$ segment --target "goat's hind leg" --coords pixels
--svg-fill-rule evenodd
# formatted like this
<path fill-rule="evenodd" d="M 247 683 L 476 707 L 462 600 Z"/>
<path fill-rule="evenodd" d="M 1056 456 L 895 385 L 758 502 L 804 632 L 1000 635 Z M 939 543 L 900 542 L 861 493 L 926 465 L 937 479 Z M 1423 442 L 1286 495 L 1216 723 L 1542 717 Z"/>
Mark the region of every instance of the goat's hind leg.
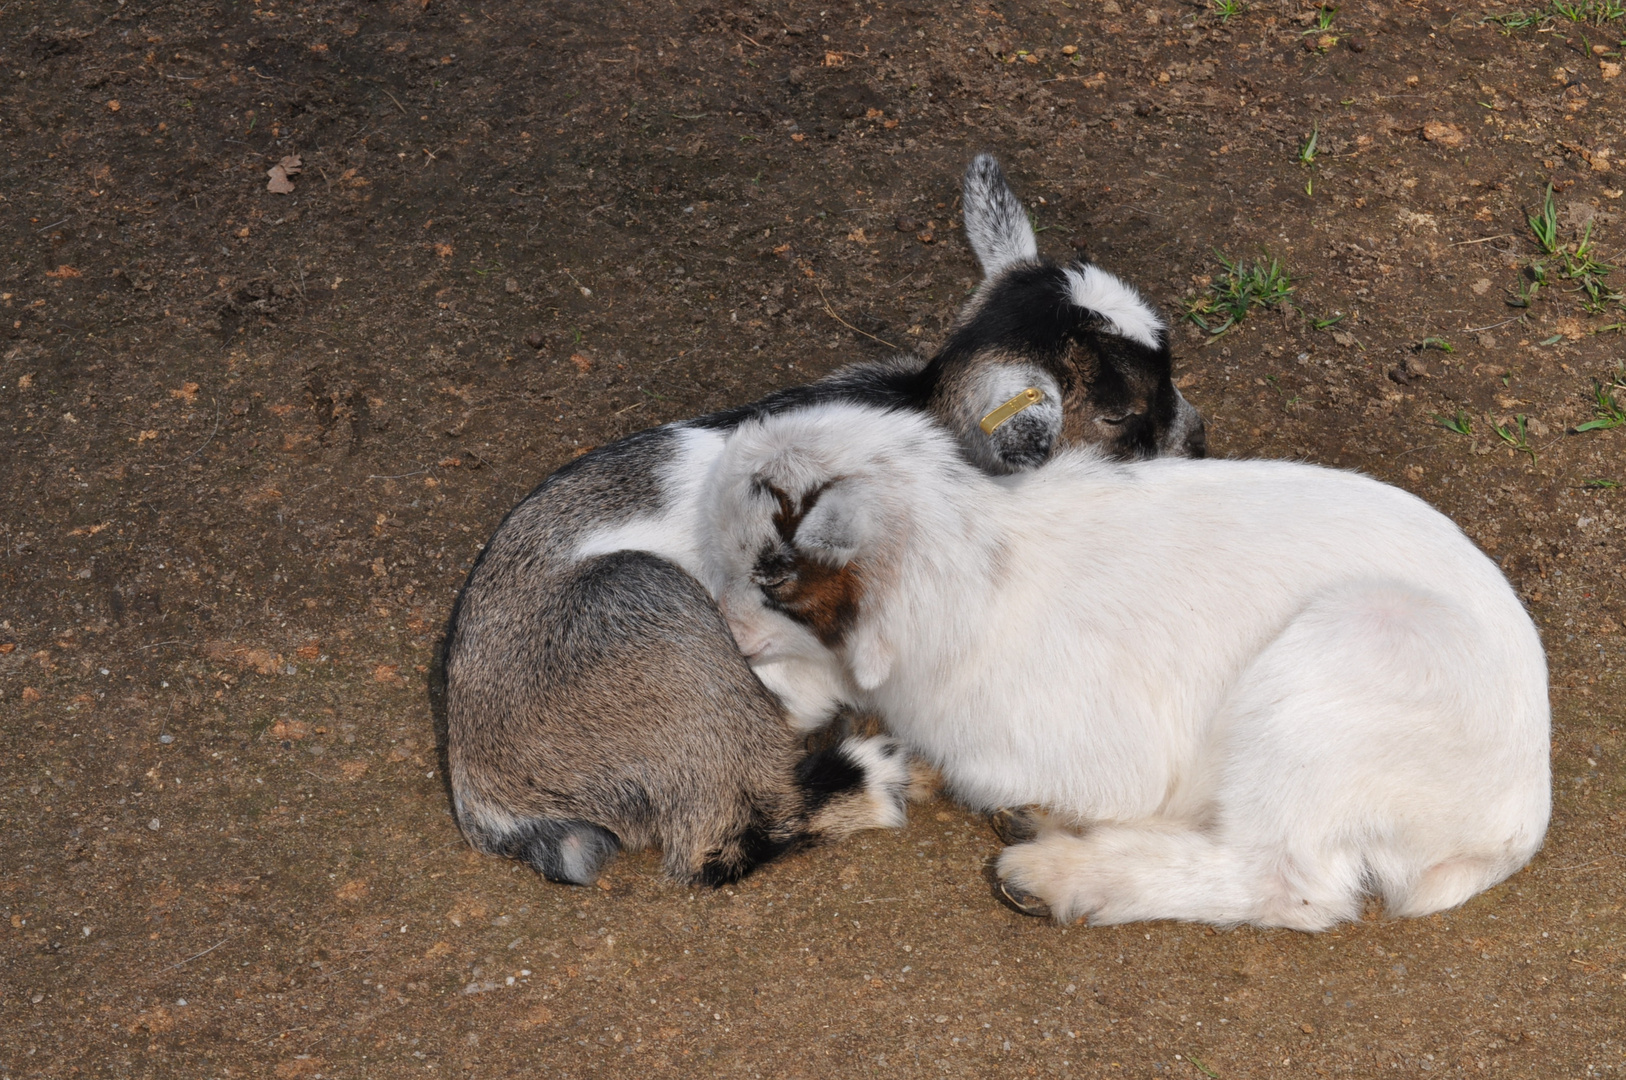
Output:
<path fill-rule="evenodd" d="M 1202 758 L 1212 767 L 1177 802 L 1193 810 L 1182 819 L 1103 824 L 1080 836 L 1052 833 L 1005 850 L 998 867 L 1008 891 L 1032 893 L 1062 922 L 1086 916 L 1097 924 L 1163 918 L 1226 924 L 1244 922 L 1314 931 L 1358 916 L 1366 891 L 1380 891 L 1398 914 L 1412 914 L 1460 903 L 1528 858 L 1520 844 L 1524 773 L 1507 765 L 1494 737 L 1462 738 L 1485 721 L 1484 699 L 1499 685 L 1470 622 L 1449 601 L 1378 582 L 1339 589 L 1314 601 L 1251 663 L 1216 716 Z"/>
<path fill-rule="evenodd" d="M 1007 848 L 996 864 L 1004 892 L 1016 898 L 1018 910 L 1050 914 L 1061 924 L 1085 918 L 1098 926 L 1162 918 L 1225 925 L 1256 923 L 1319 931 L 1360 913 L 1360 866 L 1317 866 L 1313 875 L 1303 873 L 1290 859 L 1226 843 L 1188 824 L 1156 823 L 1098 825 L 1081 836 L 1059 831 Z"/>

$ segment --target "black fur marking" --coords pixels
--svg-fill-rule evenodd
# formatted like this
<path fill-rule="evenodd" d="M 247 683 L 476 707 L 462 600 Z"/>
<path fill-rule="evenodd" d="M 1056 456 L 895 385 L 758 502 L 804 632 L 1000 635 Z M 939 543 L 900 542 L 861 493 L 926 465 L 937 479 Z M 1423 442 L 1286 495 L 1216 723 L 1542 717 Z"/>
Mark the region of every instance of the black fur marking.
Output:
<path fill-rule="evenodd" d="M 814 384 L 783 389 L 772 393 L 753 403 L 718 412 L 690 421 L 690 426 L 715 430 L 730 430 L 749 420 L 762 418 L 796 409 L 832 402 L 853 402 L 881 408 L 923 409 L 939 377 L 935 371 L 928 379 L 926 369 L 912 370 L 890 367 L 860 367 L 854 370 L 839 372 Z"/>
<path fill-rule="evenodd" d="M 796 768 L 796 782 L 803 792 L 806 811 L 809 815 L 815 814 L 836 796 L 861 789 L 866 782 L 866 772 L 863 766 L 851 760 L 839 747 L 812 753 L 800 761 Z"/>
<path fill-rule="evenodd" d="M 738 851 L 725 854 L 720 851 L 710 853 L 696 877 L 698 883 L 714 888 L 734 883 L 769 862 L 808 845 L 811 839 L 806 833 L 776 834 L 760 814 L 753 814 L 751 821 L 737 839 Z"/>
<path fill-rule="evenodd" d="M 934 380 L 943 366 L 991 348 L 1021 353 L 1047 366 L 1057 365 L 1085 322 L 1083 310 L 1070 301 L 1068 285 L 1061 268 L 1049 262 L 1016 266 L 997 280 L 971 319 L 959 327 L 923 372 Z M 1074 380 L 1074 372 L 1058 370 L 1054 371 L 1066 391 Z"/>
<path fill-rule="evenodd" d="M 1166 334 L 1160 334 L 1157 349 L 1106 331 L 1102 316 L 1073 302 L 1063 267 L 1044 262 L 1013 267 L 996 281 L 971 318 L 959 327 L 920 375 L 927 384 L 935 386 L 948 366 L 970 362 L 977 354 L 990 350 L 1024 356 L 1045 368 L 1057 380 L 1064 396 L 1081 390 L 1100 414 L 1126 416 L 1118 431 L 1101 445 L 1110 453 L 1130 458 L 1155 456 L 1159 434 L 1172 424 L 1176 405 L 1170 376 L 1172 362 Z M 1021 429 L 1007 433 L 1008 447 L 1001 441 L 1001 452 L 1012 468 L 1028 467 L 1046 460 L 1052 447 L 1016 437 Z M 1089 370 L 1080 369 L 1080 354 L 1088 358 Z M 1148 411 L 1148 391 L 1153 395 Z"/>
<path fill-rule="evenodd" d="M 496 854 L 524 861 L 550 881 L 567 884 L 589 884 L 596 879 L 599 869 L 620 850 L 620 842 L 614 834 L 601 827 L 585 821 L 548 819 L 544 818 L 524 822 L 518 830 L 497 840 L 492 849 Z"/>

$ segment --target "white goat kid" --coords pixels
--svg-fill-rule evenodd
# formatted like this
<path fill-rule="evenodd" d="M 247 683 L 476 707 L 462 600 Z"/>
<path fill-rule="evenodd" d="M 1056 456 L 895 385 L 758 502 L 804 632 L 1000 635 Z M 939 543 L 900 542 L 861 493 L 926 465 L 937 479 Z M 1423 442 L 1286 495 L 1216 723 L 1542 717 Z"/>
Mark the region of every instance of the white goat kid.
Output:
<path fill-rule="evenodd" d="M 712 476 L 707 571 L 738 644 L 753 663 L 792 659 L 841 670 L 907 745 L 941 770 L 955 795 L 978 809 L 1040 803 L 1049 821 L 1036 840 L 1007 848 L 998 865 L 1005 893 L 1026 911 L 1105 924 L 1162 918 L 1322 929 L 1359 915 L 1364 894 L 1379 894 L 1393 915 L 1416 916 L 1455 906 L 1519 869 L 1540 846 L 1550 812 L 1549 712 L 1544 654 L 1534 626 L 1501 573 L 1449 520 L 1412 495 L 1360 475 L 1289 462 L 1160 460 L 1113 464 L 1086 450 L 1069 450 L 1032 472 L 991 478 L 966 463 L 948 436 L 919 416 L 837 403 L 746 423 L 733 434 Z"/>

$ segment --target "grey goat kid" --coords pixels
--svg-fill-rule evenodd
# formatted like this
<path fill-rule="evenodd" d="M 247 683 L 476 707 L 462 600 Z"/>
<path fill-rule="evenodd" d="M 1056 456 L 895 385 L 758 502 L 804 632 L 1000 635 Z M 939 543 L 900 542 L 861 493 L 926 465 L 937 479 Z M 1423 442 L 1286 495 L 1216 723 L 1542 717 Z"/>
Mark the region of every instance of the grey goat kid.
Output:
<path fill-rule="evenodd" d="M 849 367 L 811 385 L 776 392 L 750 405 L 638 433 L 585 455 L 556 471 L 504 518 L 471 571 L 449 622 L 444 650 L 450 776 L 457 820 L 475 849 L 524 860 L 552 881 L 589 883 L 618 850 L 660 845 L 670 877 L 714 885 L 730 882 L 784 853 L 865 828 L 901 825 L 911 776 L 904 752 L 888 738 L 852 738 L 809 754 L 801 734 L 827 721 L 841 688 L 807 688 L 807 673 L 752 668 L 738 650 L 713 599 L 700 584 L 699 517 L 704 481 L 728 434 L 744 421 L 823 402 L 847 401 L 929 415 L 955 435 L 969 460 L 988 473 L 1010 473 L 1044 463 L 1058 443 L 1093 443 L 1119 458 L 1204 453 L 1202 421 L 1172 385 L 1166 332 L 1135 291 L 1094 266 L 1041 260 L 1029 220 L 992 156 L 973 161 L 963 184 L 966 233 L 985 276 L 934 358 L 903 356 Z"/>

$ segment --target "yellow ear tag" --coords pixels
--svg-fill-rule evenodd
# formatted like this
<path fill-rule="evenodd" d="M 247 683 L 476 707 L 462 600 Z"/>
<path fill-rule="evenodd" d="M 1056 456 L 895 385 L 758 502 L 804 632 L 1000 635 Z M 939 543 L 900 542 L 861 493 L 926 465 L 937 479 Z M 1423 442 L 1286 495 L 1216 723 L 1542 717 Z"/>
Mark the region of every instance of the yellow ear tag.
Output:
<path fill-rule="evenodd" d="M 1022 391 L 987 414 L 981 420 L 979 426 L 985 434 L 992 435 L 995 430 L 1023 410 L 1044 400 L 1044 393 L 1036 388 L 1031 387 Z"/>

